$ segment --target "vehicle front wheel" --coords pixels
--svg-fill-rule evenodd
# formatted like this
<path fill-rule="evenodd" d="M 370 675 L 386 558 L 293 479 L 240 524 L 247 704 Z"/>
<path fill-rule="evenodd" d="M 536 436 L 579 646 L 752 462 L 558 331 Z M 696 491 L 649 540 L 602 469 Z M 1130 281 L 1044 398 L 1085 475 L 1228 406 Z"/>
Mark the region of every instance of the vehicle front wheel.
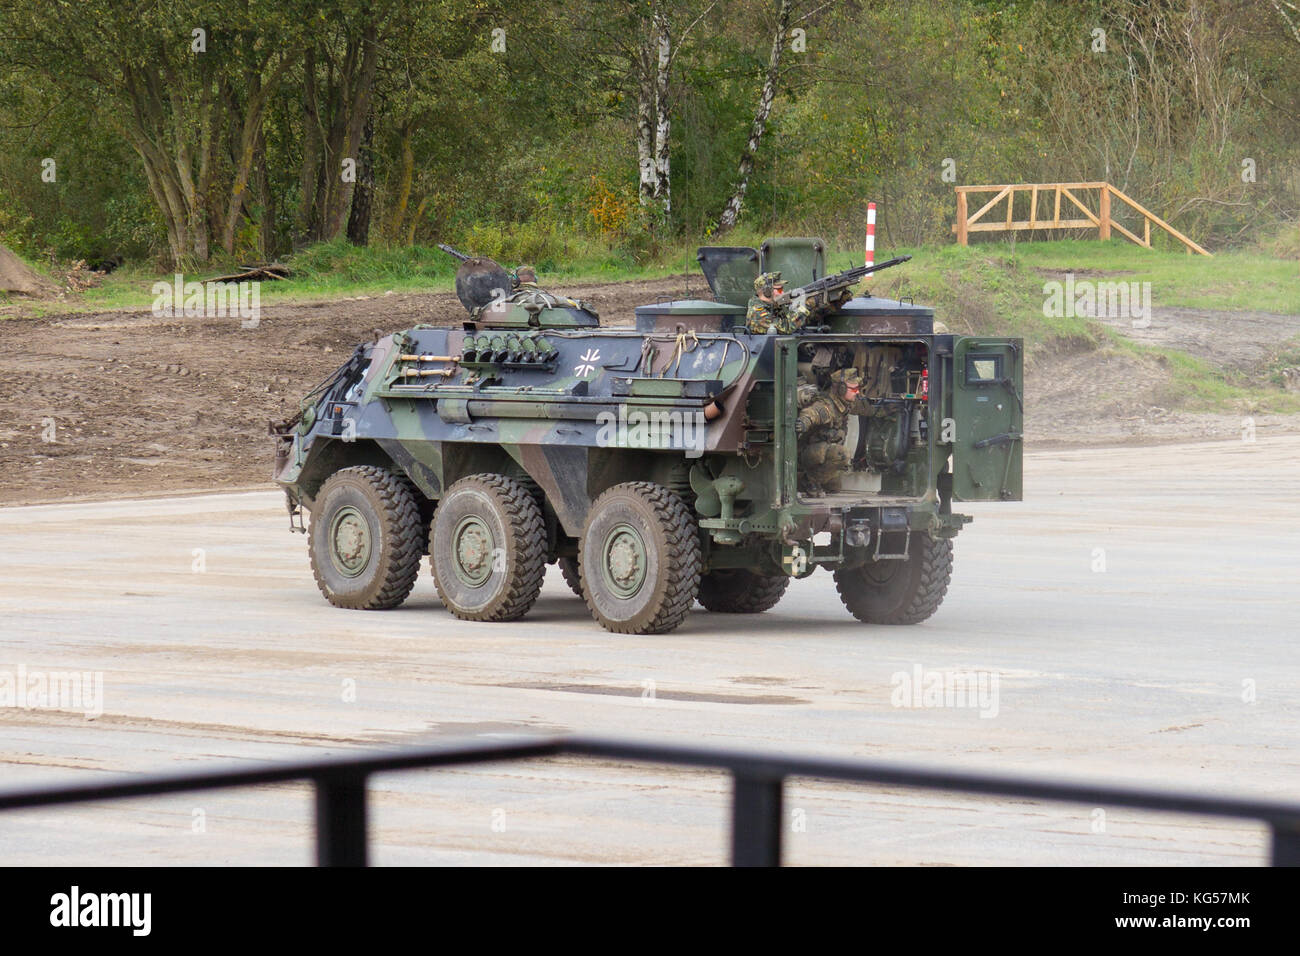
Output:
<path fill-rule="evenodd" d="M 585 600 L 595 619 L 608 630 L 620 633 L 649 634 L 669 632 L 681 624 L 693 605 L 700 586 L 702 554 L 696 520 L 680 497 L 665 487 L 649 482 L 624 482 L 605 491 L 593 504 L 579 542 L 579 567 Z"/>
<path fill-rule="evenodd" d="M 546 534 L 541 510 L 531 492 L 517 480 L 497 474 L 478 474 L 454 482 L 440 500 L 434 514 L 429 553 L 437 591 L 445 606 L 459 619 L 479 621 L 512 621 L 524 616 L 539 596 L 545 570 Z"/>
<path fill-rule="evenodd" d="M 834 578 L 841 600 L 853 616 L 864 623 L 897 625 L 918 623 L 930 617 L 943 602 L 952 574 L 952 540 L 945 538 L 936 538 L 927 534 L 913 533 L 908 559 L 881 560 L 834 572 Z"/>
<path fill-rule="evenodd" d="M 309 553 L 314 576 L 320 590 L 331 603 L 342 608 L 374 610 L 395 608 L 412 592 L 423 551 L 423 525 L 415 491 L 404 477 L 377 466 L 357 466 L 339 470 L 324 482 L 312 512 L 309 537 Z"/>
<path fill-rule="evenodd" d="M 727 613 L 760 613 L 775 607 L 787 589 L 790 579 L 787 575 L 764 576 L 745 569 L 717 569 L 702 576 L 698 598 L 699 603 L 709 611 Z"/>

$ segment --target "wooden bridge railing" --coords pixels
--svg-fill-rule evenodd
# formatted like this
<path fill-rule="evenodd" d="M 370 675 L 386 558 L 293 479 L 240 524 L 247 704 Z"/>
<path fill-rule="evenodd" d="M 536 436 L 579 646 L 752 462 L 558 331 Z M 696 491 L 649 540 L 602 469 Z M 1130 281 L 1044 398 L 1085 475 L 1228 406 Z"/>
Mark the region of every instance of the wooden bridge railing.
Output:
<path fill-rule="evenodd" d="M 968 233 L 1049 229 L 1097 229 L 1099 240 L 1109 240 L 1112 229 L 1138 245 L 1149 248 L 1152 223 L 1183 243 L 1189 251 L 1210 257 L 1209 252 L 1111 184 L 1104 182 L 1081 183 L 1027 184 L 957 186 L 957 221 L 952 228 L 959 244 L 968 245 Z M 1143 217 L 1143 235 L 1139 237 L 1112 217 L 1112 197 L 1117 198 Z M 1014 203 L 1017 192 L 1027 192 L 1030 196 L 1029 220 L 1013 220 Z M 968 215 L 968 193 L 996 193 L 972 215 Z M 1051 217 L 1039 217 L 1039 194 L 1054 194 Z M 1005 219 L 979 221 L 1004 198 L 1006 202 Z M 1097 190 L 1097 213 L 1093 212 L 1075 193 L 1082 195 Z M 1078 218 L 1074 208 L 1066 207 L 1067 214 L 1076 214 L 1075 218 L 1061 219 L 1063 197 L 1087 218 Z"/>

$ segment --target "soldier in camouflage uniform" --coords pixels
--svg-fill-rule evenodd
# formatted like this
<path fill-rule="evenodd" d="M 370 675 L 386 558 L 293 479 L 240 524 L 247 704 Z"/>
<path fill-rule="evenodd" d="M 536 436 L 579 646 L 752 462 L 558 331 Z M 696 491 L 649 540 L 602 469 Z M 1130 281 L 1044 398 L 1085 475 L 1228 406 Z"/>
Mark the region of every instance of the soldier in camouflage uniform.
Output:
<path fill-rule="evenodd" d="M 524 265 L 517 268 L 511 276 L 511 294 L 504 300 L 510 303 L 531 301 L 544 303 L 550 307 L 557 306 L 570 308 L 585 307 L 581 303 L 568 297 L 549 292 L 540 286 L 535 269 L 530 266 Z"/>
<path fill-rule="evenodd" d="M 820 392 L 814 384 L 806 383 L 798 387 L 797 398 L 800 409 L 796 424 L 799 446 L 798 456 L 802 491 L 815 498 L 839 490 L 841 475 L 850 468 L 850 461 L 843 445 L 847 434 L 847 419 L 850 412 L 859 413 L 860 403 L 861 376 L 857 368 L 847 368 L 831 373 L 831 388 L 825 392 Z"/>
<path fill-rule="evenodd" d="M 520 266 L 514 272 L 512 284 L 514 292 L 539 292 L 543 291 L 539 285 L 535 270 L 530 266 Z"/>
<path fill-rule="evenodd" d="M 791 334 L 803 328 L 810 315 L 810 311 L 805 303 L 777 304 L 772 297 L 783 292 L 783 281 L 779 272 L 760 274 L 754 281 L 755 296 L 750 299 L 746 319 L 746 329 L 753 334 L 762 334 L 773 332 L 780 334 Z"/>

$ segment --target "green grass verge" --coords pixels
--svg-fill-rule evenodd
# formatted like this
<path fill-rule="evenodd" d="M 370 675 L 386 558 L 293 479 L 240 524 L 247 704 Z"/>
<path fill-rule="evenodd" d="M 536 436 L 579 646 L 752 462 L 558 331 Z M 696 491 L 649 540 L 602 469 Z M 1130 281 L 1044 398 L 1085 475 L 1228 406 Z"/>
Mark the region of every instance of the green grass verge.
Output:
<path fill-rule="evenodd" d="M 1098 322 L 1083 317 L 1045 315 L 1046 283 L 1074 274 L 1077 279 L 1151 283 L 1152 306 L 1300 314 L 1300 264 L 1278 243 L 1252 251 L 1232 251 L 1207 258 L 1176 251 L 1142 249 L 1123 241 L 1063 240 L 877 250 L 878 260 L 909 252 L 914 260 L 872 278 L 867 288 L 877 296 L 908 297 L 928 306 L 955 332 L 1023 336 L 1032 361 L 1040 349 L 1068 341 L 1073 347 L 1108 345 L 1156 359 L 1171 372 L 1172 403 L 1193 409 L 1300 411 L 1300 397 L 1282 390 L 1282 367 L 1300 366 L 1300 341 L 1282 345 L 1276 363 L 1254 380 L 1230 377 L 1197 357 L 1178 351 L 1140 345 Z M 434 247 L 359 247 L 338 241 L 316 245 L 285 260 L 295 272 L 291 281 L 262 283 L 262 304 L 402 293 L 443 292 L 451 290 L 457 262 Z M 665 246 L 652 256 L 635 256 L 594 240 L 564 239 L 562 256 L 551 250 L 536 258 L 544 284 L 560 285 L 578 282 L 644 280 L 697 271 L 694 241 Z M 151 307 L 153 282 L 169 279 L 135 265 L 112 273 L 100 286 L 55 302 L 22 304 L 28 314 Z M 861 260 L 860 246 L 831 246 L 828 269 L 848 268 Z M 509 235 L 485 235 L 483 240 L 502 249 L 471 250 L 494 253 L 511 266 Z M 757 246 L 764 236 L 739 229 L 716 243 Z M 187 275 L 186 279 L 211 277 L 212 272 Z"/>

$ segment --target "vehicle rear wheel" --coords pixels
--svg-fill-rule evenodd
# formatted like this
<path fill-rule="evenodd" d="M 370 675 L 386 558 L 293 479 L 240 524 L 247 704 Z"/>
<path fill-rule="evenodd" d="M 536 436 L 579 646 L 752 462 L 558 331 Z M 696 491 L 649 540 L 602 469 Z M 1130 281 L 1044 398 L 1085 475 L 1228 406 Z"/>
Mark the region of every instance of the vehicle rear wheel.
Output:
<path fill-rule="evenodd" d="M 577 597 L 584 597 L 577 559 L 572 557 L 560 557 L 557 562 L 564 581 Z"/>
<path fill-rule="evenodd" d="M 717 569 L 702 576 L 698 598 L 700 604 L 710 611 L 726 613 L 760 613 L 770 609 L 778 603 L 788 587 L 790 579 L 787 575 L 764 576 L 745 569 Z"/>
<path fill-rule="evenodd" d="M 936 538 L 927 534 L 913 533 L 907 560 L 882 560 L 834 572 L 834 578 L 841 600 L 853 616 L 864 623 L 883 624 L 916 624 L 930 617 L 942 603 L 951 578 L 952 566 L 952 540 L 945 538 Z"/>
<path fill-rule="evenodd" d="M 423 524 L 415 492 L 407 479 L 381 467 L 357 466 L 339 470 L 324 482 L 312 512 L 309 537 L 309 553 L 314 576 L 321 592 L 335 606 L 352 609 L 389 609 L 399 606 L 411 592 L 417 577 L 423 549 Z"/>
<path fill-rule="evenodd" d="M 585 600 L 595 619 L 608 630 L 619 633 L 651 634 L 671 631 L 682 623 L 696 598 L 700 585 L 702 554 L 695 517 L 676 493 L 651 482 L 626 482 L 606 490 L 593 505 L 579 542 L 579 565 Z"/>
<path fill-rule="evenodd" d="M 531 492 L 519 481 L 493 473 L 465 477 L 452 485 L 438 503 L 430 536 L 430 559 L 437 591 L 445 606 L 459 619 L 479 621 L 510 621 L 522 617 L 532 607 L 540 592 L 545 569 L 546 535 L 541 509 Z"/>

